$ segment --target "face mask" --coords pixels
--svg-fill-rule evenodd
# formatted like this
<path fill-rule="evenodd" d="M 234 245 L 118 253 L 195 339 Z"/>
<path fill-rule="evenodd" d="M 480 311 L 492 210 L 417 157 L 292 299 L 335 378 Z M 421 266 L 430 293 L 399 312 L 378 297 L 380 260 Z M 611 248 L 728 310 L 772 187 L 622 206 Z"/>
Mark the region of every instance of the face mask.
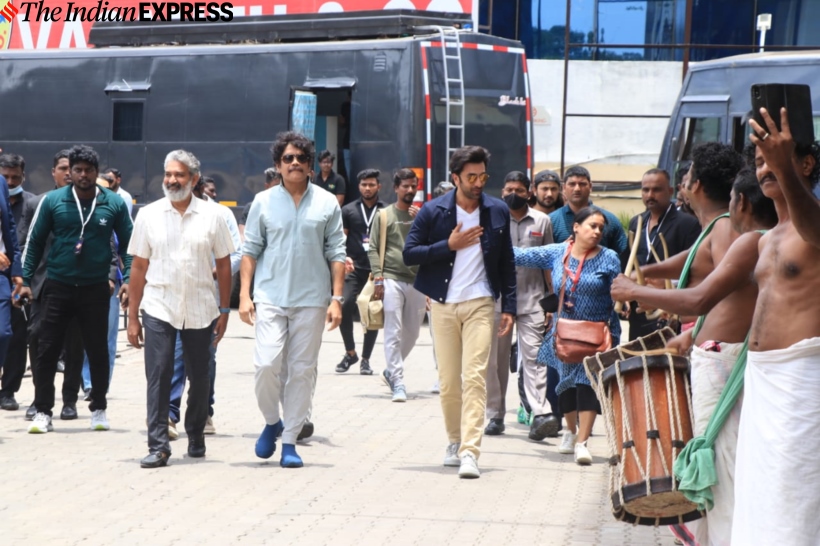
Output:
<path fill-rule="evenodd" d="M 9 188 L 9 195 L 12 196 L 20 195 L 23 191 L 22 185 L 20 185 L 14 188 Z"/>
<path fill-rule="evenodd" d="M 503 199 L 511 210 L 519 210 L 526 206 L 527 206 L 527 199 L 522 197 L 515 193 L 511 193 L 503 197 Z"/>

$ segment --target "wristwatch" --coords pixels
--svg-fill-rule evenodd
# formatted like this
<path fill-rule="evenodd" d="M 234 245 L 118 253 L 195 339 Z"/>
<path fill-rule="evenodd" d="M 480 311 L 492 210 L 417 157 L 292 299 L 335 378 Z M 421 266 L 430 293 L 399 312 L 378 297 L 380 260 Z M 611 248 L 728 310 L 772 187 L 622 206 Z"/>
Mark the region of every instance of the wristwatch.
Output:
<path fill-rule="evenodd" d="M 342 306 L 345 302 L 345 298 L 342 296 L 332 296 L 332 300 L 338 301 Z"/>
<path fill-rule="evenodd" d="M 220 307 L 219 309 L 219 313 L 222 314 L 228 314 L 232 311 L 231 310 L 229 307 L 227 308 Z"/>

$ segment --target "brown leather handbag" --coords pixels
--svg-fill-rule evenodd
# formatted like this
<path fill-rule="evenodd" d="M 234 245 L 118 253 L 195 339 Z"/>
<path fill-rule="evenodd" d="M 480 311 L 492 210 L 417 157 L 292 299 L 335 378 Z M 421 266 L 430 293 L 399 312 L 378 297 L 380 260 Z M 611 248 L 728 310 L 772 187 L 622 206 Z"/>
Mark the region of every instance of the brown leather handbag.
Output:
<path fill-rule="evenodd" d="M 558 312 L 559 317 L 556 323 L 554 339 L 555 353 L 559 360 L 567 364 L 580 364 L 583 359 L 611 349 L 611 336 L 609 327 L 607 322 L 601 322 L 567 319 L 559 315 L 564 311 L 565 277 L 569 257 L 572 247 L 570 242 L 563 260 L 564 271 L 562 273 Z M 586 255 L 579 263 L 578 269 L 574 276 L 571 292 L 574 292 L 579 282 Z"/>

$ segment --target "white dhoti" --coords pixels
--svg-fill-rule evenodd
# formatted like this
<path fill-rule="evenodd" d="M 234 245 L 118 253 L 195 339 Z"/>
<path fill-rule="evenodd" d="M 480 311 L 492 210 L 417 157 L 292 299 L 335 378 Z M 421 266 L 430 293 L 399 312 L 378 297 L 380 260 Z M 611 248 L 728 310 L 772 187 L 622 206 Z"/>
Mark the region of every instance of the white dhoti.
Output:
<path fill-rule="evenodd" d="M 811 338 L 797 343 L 786 349 L 762 352 L 749 351 L 744 386 L 744 403 L 741 415 L 736 467 L 734 520 L 732 530 L 732 545 L 743 546 L 754 544 L 779 544 L 793 546 L 820 545 L 820 434 L 817 427 L 820 422 L 820 338 Z"/>
<path fill-rule="evenodd" d="M 713 448 L 715 453 L 715 469 L 718 483 L 711 488 L 714 500 L 714 508 L 707 513 L 706 518 L 687 523 L 686 526 L 701 546 L 729 546 L 731 542 L 732 521 L 734 505 L 734 473 L 738 433 L 740 420 L 742 400 L 741 395 L 716 440 Z M 743 343 L 720 343 L 720 352 L 706 351 L 698 347 L 693 347 L 690 357 L 691 382 L 694 426 L 694 436 L 702 436 L 705 432 L 708 424 L 743 346 Z"/>

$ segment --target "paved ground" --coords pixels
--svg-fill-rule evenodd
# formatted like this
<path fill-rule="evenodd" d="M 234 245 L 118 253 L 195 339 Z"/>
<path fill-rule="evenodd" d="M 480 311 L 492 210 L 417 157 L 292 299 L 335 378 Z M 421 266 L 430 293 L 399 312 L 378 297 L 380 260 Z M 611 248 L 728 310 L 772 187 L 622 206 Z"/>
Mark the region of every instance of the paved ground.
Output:
<path fill-rule="evenodd" d="M 174 443 L 170 467 L 157 470 L 141 470 L 137 461 L 146 454 L 145 393 L 142 353 L 126 347 L 122 331 L 109 405 L 110 432 L 89 431 L 89 412 L 82 402 L 79 421 L 54 421 L 55 431 L 46 435 L 27 435 L 22 411 L 0 413 L 0 466 L 3 470 L 0 500 L 0 534 L 3 544 L 330 544 L 419 544 L 672 545 L 668 530 L 634 527 L 612 520 L 606 498 L 605 440 L 600 425 L 589 444 L 596 463 L 588 468 L 575 465 L 571 456 L 558 455 L 555 440 L 537 443 L 527 440 L 525 427 L 515 424 L 516 394 L 510 389 L 506 435 L 484 439 L 480 480 L 458 480 L 455 469 L 441 466 L 446 441 L 437 397 L 428 392 L 435 379 L 429 335 L 426 328 L 409 360 L 406 376 L 409 400 L 406 404 L 394 404 L 378 376 L 336 375 L 332 369 L 343 353 L 339 332 L 326 333 L 320 356 L 320 370 L 314 409 L 316 435 L 298 448 L 307 466 L 297 470 L 280 469 L 277 456 L 265 463 L 253 456 L 254 442 L 263 425 L 253 394 L 253 331 L 234 315 L 218 353 L 216 419 L 217 435 L 208 437 L 206 459 L 187 459 L 185 437 Z M 17 399 L 26 406 L 34 396 L 29 377 Z M 383 350 L 379 342 L 372 362 L 378 374 L 383 367 Z"/>

